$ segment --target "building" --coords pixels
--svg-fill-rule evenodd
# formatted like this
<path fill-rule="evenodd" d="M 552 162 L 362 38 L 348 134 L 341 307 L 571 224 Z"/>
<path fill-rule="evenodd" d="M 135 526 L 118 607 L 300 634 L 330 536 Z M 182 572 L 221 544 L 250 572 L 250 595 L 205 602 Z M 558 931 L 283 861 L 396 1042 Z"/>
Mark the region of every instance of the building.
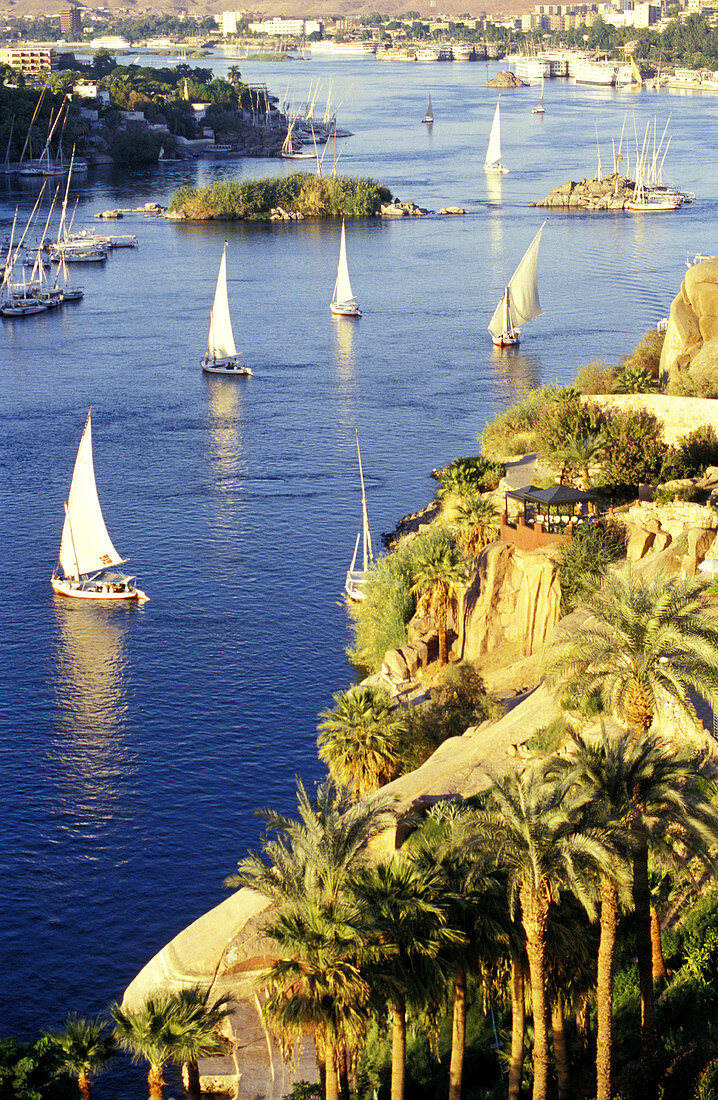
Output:
<path fill-rule="evenodd" d="M 221 16 L 221 29 L 224 37 L 237 34 L 241 23 L 242 13 L 238 11 L 222 11 Z"/>
<path fill-rule="evenodd" d="M 76 40 L 82 35 L 82 23 L 80 10 L 73 5 L 69 5 L 60 11 L 60 26 L 62 38 Z"/>
<path fill-rule="evenodd" d="M 120 36 L 107 35 L 91 39 L 90 46 L 94 49 L 105 49 L 109 50 L 130 49 L 130 42 Z"/>
<path fill-rule="evenodd" d="M 58 54 L 54 49 L 45 45 L 35 44 L 24 44 L 26 45 L 0 48 L 0 62 L 22 72 L 25 75 L 37 75 L 43 73 L 54 72 L 58 70 Z"/>
<path fill-rule="evenodd" d="M 111 100 L 109 91 L 102 89 L 96 84 L 82 83 L 84 84 L 77 84 L 73 86 L 73 95 L 80 99 L 91 99 L 96 100 L 105 105 L 110 105 Z"/>
<path fill-rule="evenodd" d="M 280 17 L 275 17 L 261 22 L 249 22 L 248 27 L 249 33 L 257 33 L 280 37 L 299 37 L 317 32 L 323 33 L 323 24 L 317 20 L 287 19 Z"/>

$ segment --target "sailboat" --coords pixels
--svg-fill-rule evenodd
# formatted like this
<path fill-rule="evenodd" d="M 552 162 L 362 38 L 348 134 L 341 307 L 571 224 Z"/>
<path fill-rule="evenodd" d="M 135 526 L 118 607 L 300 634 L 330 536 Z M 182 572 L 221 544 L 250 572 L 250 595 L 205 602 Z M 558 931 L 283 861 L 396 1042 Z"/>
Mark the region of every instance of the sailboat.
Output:
<path fill-rule="evenodd" d="M 544 75 L 542 71 L 541 78 L 541 92 L 539 104 L 535 107 L 533 109 L 532 113 L 537 114 L 541 114 L 545 113 L 544 100 Z"/>
<path fill-rule="evenodd" d="M 484 167 L 485 172 L 505 173 L 509 171 L 501 162 L 500 114 L 500 100 L 497 100 L 496 108 L 492 124 L 486 155 Z"/>
<path fill-rule="evenodd" d="M 537 270 L 538 253 L 544 222 L 523 257 L 505 289 L 488 326 L 495 346 L 502 347 L 517 345 L 520 338 L 519 327 L 542 314 L 538 293 Z"/>
<path fill-rule="evenodd" d="M 428 104 L 425 116 L 421 119 L 422 123 L 433 124 L 434 118 L 432 103 L 430 93 L 428 99 Z"/>
<path fill-rule="evenodd" d="M 355 429 L 362 497 L 362 528 L 357 535 L 354 551 L 350 566 L 346 576 L 345 587 L 345 592 L 349 599 L 356 601 L 362 601 L 365 595 L 364 588 L 367 575 L 373 563 L 373 555 L 367 508 L 365 488 L 361 456 L 357 431 Z M 362 541 L 363 557 L 363 567 L 360 571 L 356 569 L 356 562 L 360 541 Z"/>
<path fill-rule="evenodd" d="M 341 234 L 340 252 L 336 279 L 330 308 L 333 314 L 341 316 L 348 316 L 361 317 L 362 313 L 352 291 L 349 275 L 347 262 L 345 232 L 345 224 L 343 219 Z"/>
<path fill-rule="evenodd" d="M 121 558 L 114 546 L 106 529 L 97 493 L 92 454 L 91 409 L 82 434 L 75 463 L 68 501 L 65 505 L 65 520 L 62 533 L 59 560 L 62 576 L 56 567 L 50 580 L 56 594 L 76 598 L 113 601 L 135 599 L 142 602 L 148 600 L 146 594 L 132 584 L 133 577 L 112 571 L 112 567 L 123 564 L 127 560 Z"/>
<path fill-rule="evenodd" d="M 217 281 L 213 306 L 210 312 L 210 323 L 207 350 L 201 361 L 203 372 L 214 374 L 252 376 L 252 370 L 238 362 L 228 303 L 226 268 L 226 258 L 227 244 L 225 240 Z"/>

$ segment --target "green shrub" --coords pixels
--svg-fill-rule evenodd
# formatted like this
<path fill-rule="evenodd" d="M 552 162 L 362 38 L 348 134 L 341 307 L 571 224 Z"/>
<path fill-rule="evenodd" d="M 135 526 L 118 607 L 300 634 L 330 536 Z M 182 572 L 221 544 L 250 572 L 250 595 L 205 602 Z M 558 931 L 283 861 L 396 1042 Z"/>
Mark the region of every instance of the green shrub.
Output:
<path fill-rule="evenodd" d="M 547 458 L 555 455 L 562 459 L 565 448 L 579 437 L 585 439 L 602 435 L 605 416 L 599 408 L 583 401 L 578 391 L 572 386 L 553 391 L 546 402 L 539 422 L 536 427 L 538 453 Z"/>
<path fill-rule="evenodd" d="M 582 368 L 575 379 L 574 386 L 581 394 L 590 395 L 613 394 L 616 375 L 616 369 L 602 360 L 595 360 Z"/>
<path fill-rule="evenodd" d="M 324 1093 L 320 1085 L 310 1083 L 304 1080 L 295 1081 L 291 1091 L 284 1096 L 282 1100 L 323 1100 Z"/>
<path fill-rule="evenodd" d="M 142 131 L 128 131 L 119 136 L 110 146 L 110 155 L 117 164 L 133 166 L 157 163 L 162 143 L 154 134 Z"/>
<path fill-rule="evenodd" d="M 551 720 L 547 726 L 536 731 L 530 740 L 526 742 L 526 746 L 534 755 L 542 757 L 549 756 L 558 750 L 573 734 L 572 728 L 563 716 L 559 716 Z"/>
<path fill-rule="evenodd" d="M 279 206 L 309 217 L 367 217 L 378 213 L 381 205 L 392 200 L 390 191 L 372 179 L 341 176 L 325 177 L 299 172 L 286 176 L 223 182 L 199 188 L 181 187 L 174 195 L 169 208 L 172 213 L 183 212 L 190 220 L 207 220 L 213 218 L 226 220 L 267 219 L 272 209 Z"/>
<path fill-rule="evenodd" d="M 713 399 L 718 398 L 718 378 L 705 377 L 694 378 L 686 369 L 671 376 L 665 390 L 669 395 Z"/>
<path fill-rule="evenodd" d="M 506 471 L 505 463 L 488 459 L 481 455 L 456 459 L 437 475 L 440 483 L 439 496 L 452 493 L 463 496 L 495 490 Z"/>
<path fill-rule="evenodd" d="M 712 425 L 701 425 L 684 437 L 669 451 L 664 460 L 661 472 L 661 480 L 665 481 L 691 477 L 701 477 L 709 466 L 718 465 L 718 435 Z"/>
<path fill-rule="evenodd" d="M 621 369 L 616 375 L 614 385 L 614 392 L 620 394 L 655 393 L 659 391 L 659 381 L 648 371 L 636 366 L 629 366 Z"/>
<path fill-rule="evenodd" d="M 547 402 L 560 390 L 554 386 L 546 386 L 533 391 L 517 403 L 498 415 L 493 421 L 487 423 L 480 438 L 484 455 L 497 460 L 530 452 L 536 449 L 537 443 L 536 429 L 542 418 Z"/>
<path fill-rule="evenodd" d="M 662 1100 L 685 1100 L 692 1095 L 699 1077 L 711 1056 L 710 1048 L 703 1046 L 689 1048 L 678 1055 L 670 1065 L 664 1077 L 663 1083 Z"/>
<path fill-rule="evenodd" d="M 718 1100 L 718 1059 L 713 1058 L 700 1074 L 697 1083 L 695 1094 L 695 1100 Z"/>
<path fill-rule="evenodd" d="M 642 410 L 615 410 L 610 417 L 606 417 L 603 431 L 609 443 L 601 460 L 601 468 L 607 482 L 612 485 L 637 487 L 639 483 L 650 483 L 656 480 L 661 470 L 665 449 L 662 437 L 662 428 L 655 416 Z"/>
<path fill-rule="evenodd" d="M 500 718 L 504 712 L 500 704 L 487 694 L 481 676 L 472 665 L 466 662 L 446 665 L 442 671 L 442 679 L 431 690 L 430 703 L 409 709 L 409 741 L 411 748 L 410 766 L 415 769 L 428 758 L 442 742 L 451 737 L 462 735 L 469 727 L 477 725 L 487 720 Z"/>
<path fill-rule="evenodd" d="M 650 328 L 644 335 L 632 352 L 621 358 L 618 370 L 622 373 L 635 370 L 643 372 L 657 378 L 659 371 L 660 361 L 665 335 L 654 328 Z M 645 391 L 622 391 L 626 392 L 647 392 Z"/>
<path fill-rule="evenodd" d="M 609 565 L 618 560 L 624 552 L 624 541 L 617 531 L 601 526 L 577 526 L 571 538 L 562 548 L 555 566 L 560 581 L 562 598 L 562 611 L 567 612 L 573 610 L 600 584 Z"/>

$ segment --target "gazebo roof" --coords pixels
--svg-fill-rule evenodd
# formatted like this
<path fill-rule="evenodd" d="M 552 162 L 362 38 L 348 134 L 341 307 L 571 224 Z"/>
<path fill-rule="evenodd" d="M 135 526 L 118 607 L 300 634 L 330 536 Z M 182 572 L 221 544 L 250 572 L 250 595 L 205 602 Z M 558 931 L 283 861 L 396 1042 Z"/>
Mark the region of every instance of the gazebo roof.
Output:
<path fill-rule="evenodd" d="M 548 488 L 542 488 L 530 485 L 523 488 L 508 491 L 506 495 L 525 503 L 535 503 L 547 508 L 553 505 L 581 503 L 598 499 L 595 495 L 583 490 L 561 485 L 552 486 Z"/>

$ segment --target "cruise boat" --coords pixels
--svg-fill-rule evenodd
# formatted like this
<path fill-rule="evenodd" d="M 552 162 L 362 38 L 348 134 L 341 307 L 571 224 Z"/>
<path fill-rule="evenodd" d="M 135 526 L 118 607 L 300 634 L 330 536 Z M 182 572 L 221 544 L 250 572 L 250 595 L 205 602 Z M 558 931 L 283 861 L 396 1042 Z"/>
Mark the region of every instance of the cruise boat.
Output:
<path fill-rule="evenodd" d="M 573 69 L 573 73 L 576 83 L 609 87 L 615 86 L 616 82 L 617 67 L 615 62 L 586 61 L 576 63 Z"/>
<path fill-rule="evenodd" d="M 59 595 L 82 599 L 109 601 L 134 600 L 144 602 L 149 599 L 144 592 L 133 585 L 134 578 L 114 571 L 114 567 L 125 564 L 112 543 L 105 524 L 98 497 L 94 472 L 90 409 L 77 453 L 68 500 L 65 506 L 65 517 L 59 555 L 60 573 L 57 568 L 53 571 L 51 582 L 54 592 Z"/>

